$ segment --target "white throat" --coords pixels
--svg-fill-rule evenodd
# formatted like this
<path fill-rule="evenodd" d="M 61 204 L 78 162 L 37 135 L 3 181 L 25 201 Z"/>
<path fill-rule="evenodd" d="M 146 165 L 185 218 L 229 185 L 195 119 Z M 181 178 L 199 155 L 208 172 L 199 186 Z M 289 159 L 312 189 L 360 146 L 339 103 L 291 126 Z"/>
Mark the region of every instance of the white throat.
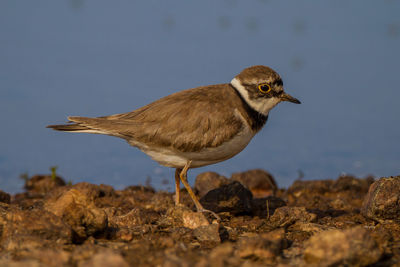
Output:
<path fill-rule="evenodd" d="M 234 78 L 231 82 L 231 84 L 239 93 L 242 97 L 247 103 L 248 105 L 258 112 L 266 116 L 268 115 L 269 111 L 277 105 L 280 101 L 281 100 L 275 97 L 271 98 L 250 99 L 249 96 L 248 92 L 238 79 Z"/>

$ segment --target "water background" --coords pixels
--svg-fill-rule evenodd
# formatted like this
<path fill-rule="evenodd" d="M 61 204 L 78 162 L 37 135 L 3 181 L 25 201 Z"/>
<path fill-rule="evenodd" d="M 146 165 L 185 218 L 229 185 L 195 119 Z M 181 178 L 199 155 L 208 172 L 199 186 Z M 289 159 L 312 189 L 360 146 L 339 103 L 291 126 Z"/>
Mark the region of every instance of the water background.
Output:
<path fill-rule="evenodd" d="M 45 125 L 66 122 L 66 115 L 99 116 L 131 111 L 159 98 L 177 91 L 202 85 L 228 82 L 245 67 L 258 64 L 268 65 L 281 73 L 287 92 L 303 101 L 301 106 L 283 102 L 272 111 L 267 125 L 239 155 L 225 162 L 193 170 L 189 174 L 190 180 L 199 173 L 205 171 L 216 171 L 229 177 L 231 173 L 254 168 L 270 170 L 281 187 L 289 186 L 302 172 L 305 179 L 335 178 L 343 172 L 361 176 L 370 174 L 378 176 L 400 175 L 400 1 L 345 0 L 316 1 L 240 0 L 168 1 L 155 0 L 139 1 L 73 0 L 65 1 L 22 1 L 6 0 L 0 2 L 0 189 L 10 192 L 20 191 L 23 183 L 20 174 L 49 173 L 49 166 L 58 166 L 58 173 L 67 180 L 109 184 L 117 188 L 149 181 L 158 188 L 173 189 L 173 170 L 159 165 L 138 150 L 129 146 L 125 141 L 109 136 L 61 133 L 46 129 Z"/>

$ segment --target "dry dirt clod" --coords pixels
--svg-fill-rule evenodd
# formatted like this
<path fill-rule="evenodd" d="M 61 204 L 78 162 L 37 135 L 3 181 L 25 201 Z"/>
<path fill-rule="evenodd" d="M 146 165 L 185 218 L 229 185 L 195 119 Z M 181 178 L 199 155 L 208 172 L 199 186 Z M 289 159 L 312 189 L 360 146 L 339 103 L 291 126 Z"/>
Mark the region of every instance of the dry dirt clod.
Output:
<path fill-rule="evenodd" d="M 281 253 L 283 249 L 287 247 L 287 241 L 285 238 L 285 233 L 283 229 L 278 229 L 273 231 L 259 235 L 256 235 L 248 237 L 241 237 L 238 242 L 236 253 L 240 258 L 251 259 L 257 259 L 262 260 L 270 264 L 275 262 L 277 258 Z"/>
<path fill-rule="evenodd" d="M 221 241 L 221 239 L 219 229 L 220 226 L 217 224 L 211 224 L 209 225 L 201 226 L 195 229 L 194 229 L 193 233 L 196 238 L 200 241 L 208 241 L 220 243 Z"/>
<path fill-rule="evenodd" d="M 183 226 L 191 229 L 195 229 L 199 227 L 206 226 L 207 226 L 210 224 L 206 217 L 205 218 L 204 213 L 198 212 L 186 211 L 182 214 Z"/>
<path fill-rule="evenodd" d="M 394 220 L 400 222 L 400 176 L 396 176 L 398 177 L 381 178 L 370 186 L 368 193 L 364 200 L 361 212 L 365 216 L 372 219 L 379 220 Z"/>
<path fill-rule="evenodd" d="M 25 189 L 32 195 L 44 195 L 52 190 L 57 187 L 64 186 L 66 185 L 65 181 L 60 177 L 59 176 L 45 175 L 36 175 L 27 180 L 25 184 Z"/>
<path fill-rule="evenodd" d="M 335 180 L 331 186 L 331 190 L 334 192 L 338 192 L 347 191 L 357 192 L 361 194 L 365 194 L 367 193 L 370 186 L 374 181 L 374 178 L 370 177 L 368 177 L 364 179 L 358 179 L 352 176 L 344 175 L 345 176 L 341 176 L 336 180 Z"/>
<path fill-rule="evenodd" d="M 259 169 L 250 170 L 245 172 L 236 173 L 232 174 L 231 180 L 240 182 L 241 184 L 252 192 L 254 198 L 264 198 L 270 196 L 274 196 L 278 188 L 274 178 L 271 174 L 264 170 Z"/>
<path fill-rule="evenodd" d="M 382 254 L 375 240 L 371 236 L 369 232 L 362 227 L 356 227 L 346 230 L 335 230 L 325 231 L 314 235 L 305 243 L 304 259 L 309 264 L 315 264 L 319 266 L 337 266 L 341 265 L 350 266 L 366 266 L 376 263 L 380 258 Z"/>
<path fill-rule="evenodd" d="M 88 196 L 77 189 L 73 188 L 64 192 L 57 196 L 54 196 L 46 200 L 44 208 L 48 211 L 63 219 L 63 221 L 70 225 L 77 235 L 77 239 L 76 242 L 80 242 L 95 233 L 104 231 L 108 224 L 107 216 L 104 210 L 97 208 L 94 203 L 93 198 Z"/>
<path fill-rule="evenodd" d="M 41 247 L 52 247 L 72 243 L 72 239 L 73 233 L 70 227 L 66 224 L 60 218 L 49 212 L 42 210 L 32 209 L 34 210 L 21 210 L 15 207 L 11 207 L 6 210 L 3 206 L 0 213 L 1 239 L 1 246 L 7 250 L 30 249 Z"/>
<path fill-rule="evenodd" d="M 202 204 L 204 208 L 215 212 L 228 212 L 234 215 L 241 214 L 247 214 L 251 213 L 251 206 L 252 196 L 251 192 L 247 189 L 240 183 L 235 181 L 235 182 L 222 186 L 216 189 L 210 191 L 204 196 L 200 199 L 200 203 Z"/>
<path fill-rule="evenodd" d="M 277 208 L 274 213 L 271 217 L 270 220 L 270 224 L 275 227 L 286 227 L 296 222 L 296 221 L 305 222 L 313 222 L 317 219 L 317 215 L 313 213 L 308 212 L 305 207 L 289 207 L 285 206 L 283 207 Z"/>
<path fill-rule="evenodd" d="M 206 226 L 210 224 L 204 213 L 199 212 L 195 212 L 191 210 L 185 206 L 181 205 L 174 207 L 170 208 L 166 213 L 166 215 L 161 218 L 158 223 L 166 227 L 185 227 L 190 229 L 194 229 L 202 226 Z"/>

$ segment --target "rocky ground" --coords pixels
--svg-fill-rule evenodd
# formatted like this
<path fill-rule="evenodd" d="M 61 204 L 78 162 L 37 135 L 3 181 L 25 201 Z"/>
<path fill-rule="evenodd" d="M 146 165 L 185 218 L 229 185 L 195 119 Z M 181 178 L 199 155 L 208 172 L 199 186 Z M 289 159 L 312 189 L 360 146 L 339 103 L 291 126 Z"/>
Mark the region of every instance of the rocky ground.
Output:
<path fill-rule="evenodd" d="M 130 186 L 123 190 L 114 190 L 111 186 L 82 183 L 67 186 L 62 178 L 52 175 L 38 175 L 26 180 L 25 192 L 12 196 L 0 190 L 0 266 L 199 266 L 400 266 L 400 177 L 358 179 L 350 176 L 342 176 L 335 180 L 297 181 L 287 190 L 278 189 L 272 176 L 261 169 L 235 174 L 229 179 L 214 173 L 203 173 L 196 178 L 195 189 L 204 207 L 218 213 L 222 221 L 218 221 L 209 214 L 197 213 L 185 189 L 181 192 L 183 205 L 175 208 L 172 193 L 157 191 L 150 187 L 140 186 Z"/>

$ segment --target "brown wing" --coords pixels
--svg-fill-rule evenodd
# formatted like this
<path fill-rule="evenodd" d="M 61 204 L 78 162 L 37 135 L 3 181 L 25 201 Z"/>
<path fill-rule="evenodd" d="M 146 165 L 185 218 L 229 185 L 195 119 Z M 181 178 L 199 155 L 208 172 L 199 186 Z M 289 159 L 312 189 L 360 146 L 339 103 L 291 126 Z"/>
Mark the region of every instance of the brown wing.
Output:
<path fill-rule="evenodd" d="M 102 133 L 121 137 L 127 140 L 128 142 L 134 140 L 145 144 L 166 147 L 171 147 L 181 151 L 195 152 L 200 150 L 205 147 L 217 147 L 227 140 L 229 140 L 242 129 L 242 121 L 234 114 L 234 108 L 240 99 L 230 86 L 226 84 L 219 85 L 203 87 L 182 91 L 163 98 L 132 112 L 96 118 L 73 117 L 69 117 L 70 120 L 76 123 L 80 126 L 84 126 L 94 130 L 94 133 Z"/>

